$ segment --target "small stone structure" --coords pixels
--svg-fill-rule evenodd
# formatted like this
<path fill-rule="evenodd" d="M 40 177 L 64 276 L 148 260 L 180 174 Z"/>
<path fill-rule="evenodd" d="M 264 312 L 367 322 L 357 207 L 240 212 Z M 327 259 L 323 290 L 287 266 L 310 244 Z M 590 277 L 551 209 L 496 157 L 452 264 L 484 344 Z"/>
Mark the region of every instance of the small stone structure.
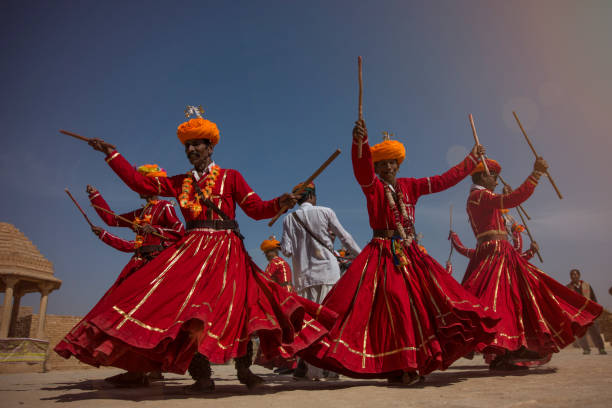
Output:
<path fill-rule="evenodd" d="M 12 224 L 0 222 L 0 293 L 4 293 L 4 299 L 0 324 L 0 342 L 4 339 L 13 338 L 17 336 L 21 296 L 28 293 L 39 292 L 41 296 L 39 312 L 36 330 L 33 336 L 29 333 L 28 337 L 43 340 L 47 340 L 45 332 L 46 312 L 49 294 L 61 286 L 61 280 L 53 276 L 54 271 L 52 263 L 45 258 L 28 238 Z M 6 344 L 15 342 L 6 340 Z"/>

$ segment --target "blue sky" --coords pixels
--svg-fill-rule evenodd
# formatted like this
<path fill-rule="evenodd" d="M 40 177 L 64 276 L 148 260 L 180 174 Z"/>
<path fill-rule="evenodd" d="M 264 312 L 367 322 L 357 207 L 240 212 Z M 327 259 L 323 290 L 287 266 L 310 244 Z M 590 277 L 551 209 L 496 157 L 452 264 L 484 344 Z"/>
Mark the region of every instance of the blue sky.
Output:
<path fill-rule="evenodd" d="M 221 140 L 213 155 L 219 165 L 238 169 L 262 198 L 273 198 L 306 178 L 337 147 L 344 152 L 317 181 L 319 204 L 332 207 L 362 247 L 370 238 L 365 201 L 353 177 L 349 155 L 352 124 L 357 115 L 356 56 L 364 56 L 364 114 L 373 142 L 386 129 L 407 146 L 407 157 L 399 174 L 417 177 L 440 173 L 456 162 L 473 142 L 466 115 L 473 113 L 481 141 L 502 164 L 504 177 L 516 186 L 531 172 L 533 157 L 509 113 L 516 109 L 540 153 L 547 159 L 565 199 L 560 202 L 545 179 L 525 206 L 534 220 L 529 224 L 541 247 L 545 263 L 533 262 L 564 284 L 572 267 L 579 267 L 605 306 L 612 308 L 609 240 L 612 214 L 610 182 L 612 62 L 609 46 L 612 5 L 605 1 L 564 2 L 560 1 L 462 1 L 209 2 L 205 1 L 58 2 L 6 1 L 0 7 L 0 39 L 4 56 L 0 69 L 0 120 L 3 148 L 0 152 L 1 219 L 21 229 L 55 265 L 55 275 L 64 281 L 61 289 L 50 296 L 49 313 L 82 315 L 102 296 L 129 258 L 98 241 L 62 191 L 66 186 L 86 205 L 85 184 L 96 185 L 116 211 L 128 211 L 141 202 L 108 168 L 101 155 L 79 141 L 57 134 L 60 127 L 110 141 L 134 164 L 159 163 L 173 175 L 189 168 L 175 133 L 186 104 L 202 105 L 221 130 Z M 470 182 L 466 180 L 450 190 L 421 200 L 417 209 L 417 227 L 430 254 L 443 263 L 448 255 L 448 206 L 455 205 L 454 227 L 467 245 L 475 244 L 464 209 Z M 265 222 L 254 222 L 238 212 L 248 250 L 260 266 L 266 266 L 258 244 L 272 233 L 281 236 L 281 222 L 269 229 Z M 455 277 L 460 280 L 467 262 L 454 254 Z M 37 306 L 38 297 L 28 294 L 22 303 Z M 129 231 L 112 230 L 125 238 L 133 237 Z"/>

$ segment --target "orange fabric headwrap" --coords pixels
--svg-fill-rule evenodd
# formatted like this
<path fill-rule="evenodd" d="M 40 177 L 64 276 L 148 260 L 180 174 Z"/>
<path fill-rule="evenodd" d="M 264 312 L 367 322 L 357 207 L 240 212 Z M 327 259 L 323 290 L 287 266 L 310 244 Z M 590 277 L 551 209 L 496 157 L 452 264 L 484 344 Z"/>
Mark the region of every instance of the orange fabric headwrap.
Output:
<path fill-rule="evenodd" d="M 260 248 L 264 253 L 271 250 L 280 248 L 280 242 L 273 237 L 273 236 L 268 239 L 263 241 L 261 244 Z"/>
<path fill-rule="evenodd" d="M 499 163 L 495 160 L 486 158 L 486 162 L 490 172 L 494 172 L 498 174 L 501 172 L 501 167 Z M 471 175 L 473 175 L 480 172 L 485 172 L 484 165 L 482 164 L 482 160 L 479 160 L 478 164 L 471 173 Z"/>
<path fill-rule="evenodd" d="M 193 118 L 179 125 L 177 129 L 177 135 L 182 144 L 189 140 L 200 139 L 208 139 L 214 147 L 219 142 L 220 136 L 219 131 L 215 123 L 203 118 Z"/>
<path fill-rule="evenodd" d="M 406 153 L 404 145 L 400 142 L 395 140 L 386 140 L 382 142 L 370 147 L 372 158 L 373 163 L 376 163 L 378 161 L 384 160 L 397 159 L 398 165 L 402 163 L 405 157 Z"/>
<path fill-rule="evenodd" d="M 145 164 L 139 167 L 138 166 L 137 171 L 141 174 L 148 177 L 167 177 L 167 174 L 165 170 L 159 166 L 155 164 Z"/>

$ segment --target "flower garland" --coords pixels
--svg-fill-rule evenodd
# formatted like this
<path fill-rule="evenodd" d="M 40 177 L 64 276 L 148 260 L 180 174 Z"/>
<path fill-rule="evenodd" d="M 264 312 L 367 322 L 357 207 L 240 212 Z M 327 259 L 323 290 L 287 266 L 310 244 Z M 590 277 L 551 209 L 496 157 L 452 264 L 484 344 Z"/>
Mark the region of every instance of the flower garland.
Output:
<path fill-rule="evenodd" d="M 138 225 L 150 224 L 152 217 L 150 214 L 146 214 L 141 218 L 136 216 L 134 222 Z M 138 233 L 137 234 L 135 240 L 135 248 L 137 249 L 141 247 L 143 245 L 144 241 L 144 236 Z M 145 205 L 145 210 L 149 204 L 148 202 L 146 207 Z M 138 229 L 135 230 L 138 231 Z"/>
<path fill-rule="evenodd" d="M 187 176 L 183 181 L 182 186 L 182 191 L 178 198 L 179 198 L 179 203 L 181 207 L 190 210 L 194 218 L 198 217 L 202 211 L 202 206 L 200 202 L 201 197 L 197 194 L 194 195 L 194 200 L 189 200 L 190 197 L 194 189 L 193 185 L 194 181 L 189 172 Z M 212 194 L 213 188 L 220 173 L 220 167 L 216 165 L 213 165 L 204 180 L 204 186 L 202 190 L 204 200 L 209 198 Z"/>
<path fill-rule="evenodd" d="M 402 242 L 404 242 L 408 245 L 412 245 L 413 237 L 412 233 L 407 235 L 402 221 L 410 221 L 410 217 L 408 215 L 405 203 L 401 193 L 397 195 L 400 209 L 398 210 L 393 194 L 389 185 L 385 183 L 384 187 L 385 195 L 393 214 L 396 229 L 401 237 L 401 240 L 393 240 L 392 247 L 396 262 L 400 266 L 406 266 L 409 262 L 402 248 Z"/>

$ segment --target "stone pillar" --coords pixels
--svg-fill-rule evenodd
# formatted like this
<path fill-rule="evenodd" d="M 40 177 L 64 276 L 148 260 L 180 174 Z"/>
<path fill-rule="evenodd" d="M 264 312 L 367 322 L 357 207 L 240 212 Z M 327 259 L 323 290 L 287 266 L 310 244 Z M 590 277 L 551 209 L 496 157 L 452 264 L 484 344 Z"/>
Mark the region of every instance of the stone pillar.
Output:
<path fill-rule="evenodd" d="M 15 286 L 19 280 L 17 277 L 7 276 L 3 278 L 6 288 L 4 300 L 4 305 L 1 324 L 0 325 L 0 338 L 7 338 L 9 330 L 12 313 L 13 299 L 13 292 Z"/>
<path fill-rule="evenodd" d="M 41 299 L 39 311 L 39 319 L 37 333 L 36 338 L 40 339 L 44 339 L 45 334 L 44 329 L 45 329 L 46 313 L 48 298 L 48 296 L 52 289 L 51 285 L 47 284 L 41 284 L 39 286 L 41 293 Z"/>
<path fill-rule="evenodd" d="M 9 327 L 8 337 L 16 337 L 16 326 L 18 318 L 20 306 L 20 302 L 23 295 L 23 293 L 19 291 L 14 289 L 13 292 L 13 302 L 11 318 L 10 322 Z"/>

